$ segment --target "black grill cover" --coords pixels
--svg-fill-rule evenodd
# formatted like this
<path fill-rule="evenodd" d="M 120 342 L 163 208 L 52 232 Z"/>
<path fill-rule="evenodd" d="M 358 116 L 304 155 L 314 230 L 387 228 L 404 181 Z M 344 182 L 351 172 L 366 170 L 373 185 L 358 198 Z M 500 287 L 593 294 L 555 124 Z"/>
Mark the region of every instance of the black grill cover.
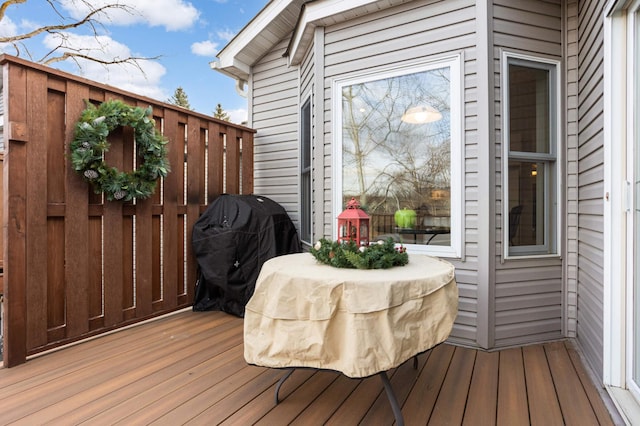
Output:
<path fill-rule="evenodd" d="M 192 237 L 192 244 L 199 268 L 198 280 L 196 284 L 193 311 L 217 310 L 243 317 L 245 306 L 253 293 L 258 275 L 263 263 L 269 259 L 280 255 L 301 252 L 301 245 L 295 227 L 283 207 L 269 198 L 253 195 L 235 195 L 223 194 L 210 205 L 194 225 Z"/>

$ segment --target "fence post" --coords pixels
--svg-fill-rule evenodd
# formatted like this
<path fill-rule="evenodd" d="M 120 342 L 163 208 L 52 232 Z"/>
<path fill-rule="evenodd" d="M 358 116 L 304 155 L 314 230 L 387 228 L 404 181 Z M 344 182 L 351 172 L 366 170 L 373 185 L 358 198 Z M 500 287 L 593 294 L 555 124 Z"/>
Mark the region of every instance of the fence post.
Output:
<path fill-rule="evenodd" d="M 11 251 L 8 244 L 4 244 L 4 252 L 5 266 L 4 275 L 7 283 L 4 294 L 5 317 L 3 322 L 4 332 L 4 349 L 3 362 L 5 367 L 11 367 L 26 362 L 27 351 L 26 346 L 27 325 L 26 280 L 26 149 L 25 141 L 27 132 L 25 123 L 9 122 L 10 135 L 7 142 L 8 146 L 4 160 L 3 219 L 3 225 L 5 232 L 5 241 L 11 241 Z"/>

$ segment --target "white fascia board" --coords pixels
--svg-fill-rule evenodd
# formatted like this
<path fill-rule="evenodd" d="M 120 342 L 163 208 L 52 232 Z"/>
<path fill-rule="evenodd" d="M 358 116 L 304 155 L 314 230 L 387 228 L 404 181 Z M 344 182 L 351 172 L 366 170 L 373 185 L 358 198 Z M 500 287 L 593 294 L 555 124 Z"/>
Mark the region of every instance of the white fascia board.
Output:
<path fill-rule="evenodd" d="M 299 20 L 296 31 L 294 35 L 289 56 L 289 65 L 298 65 L 302 59 L 313 38 L 314 31 L 316 26 L 322 25 L 325 19 L 330 18 L 332 23 L 338 23 L 347 19 L 345 12 L 372 4 L 379 3 L 379 0 L 327 0 L 315 2 L 307 3 Z M 386 1 L 384 5 L 389 8 L 397 3 L 402 3 L 405 1 Z M 378 10 L 385 8 L 381 5 Z"/>
<path fill-rule="evenodd" d="M 280 14 L 292 3 L 292 0 L 272 0 L 224 47 L 220 50 L 216 56 L 218 60 L 210 64 L 212 68 L 232 77 L 246 79 L 248 76 L 252 64 L 241 63 L 237 58 L 240 52 L 244 49 L 270 25 L 275 19 Z M 241 75 L 246 72 L 246 76 Z"/>
<path fill-rule="evenodd" d="M 223 64 L 220 60 L 210 62 L 210 66 L 212 69 L 237 80 L 242 80 L 246 81 L 249 79 L 251 68 L 248 64 L 242 62 L 232 57 L 227 65 Z"/>
<path fill-rule="evenodd" d="M 298 65 L 302 59 L 306 50 L 311 42 L 315 30 L 316 24 L 310 21 L 309 14 L 310 5 L 307 4 L 300 17 L 298 25 L 295 32 L 292 37 L 291 49 L 289 53 L 289 65 Z"/>

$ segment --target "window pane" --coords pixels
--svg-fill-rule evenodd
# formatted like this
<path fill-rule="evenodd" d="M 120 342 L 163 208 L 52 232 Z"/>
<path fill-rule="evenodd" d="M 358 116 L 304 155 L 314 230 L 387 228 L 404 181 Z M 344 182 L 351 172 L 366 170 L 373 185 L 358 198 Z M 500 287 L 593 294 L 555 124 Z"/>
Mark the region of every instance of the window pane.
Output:
<path fill-rule="evenodd" d="M 549 70 L 509 64 L 509 127 L 510 151 L 545 153 L 549 153 L 551 132 L 550 127 L 550 81 Z"/>
<path fill-rule="evenodd" d="M 303 189 L 301 196 L 301 220 L 300 229 L 301 233 L 300 237 L 302 241 L 311 242 L 312 227 L 311 210 L 311 173 L 307 171 L 301 174 L 301 185 Z"/>
<path fill-rule="evenodd" d="M 305 102 L 302 108 L 301 115 L 301 153 L 302 161 L 301 166 L 303 170 L 310 168 L 311 164 L 311 105 L 309 100 Z"/>
<path fill-rule="evenodd" d="M 311 242 L 312 232 L 312 183 L 311 174 L 312 170 L 311 165 L 312 138 L 311 117 L 311 104 L 309 99 L 303 105 L 301 111 L 301 162 L 300 185 L 301 196 L 300 217 L 300 236 L 302 241 Z"/>
<path fill-rule="evenodd" d="M 451 175 L 450 66 L 347 86 L 342 88 L 343 207 L 354 196 L 371 217 L 372 240 L 391 237 L 406 243 L 450 245 Z"/>
<path fill-rule="evenodd" d="M 545 244 L 545 231 L 546 219 L 545 215 L 546 203 L 545 189 L 546 175 L 545 163 L 539 162 L 516 161 L 512 160 L 509 163 L 509 230 L 508 235 L 510 246 L 514 247 L 521 246 L 539 246 Z"/>

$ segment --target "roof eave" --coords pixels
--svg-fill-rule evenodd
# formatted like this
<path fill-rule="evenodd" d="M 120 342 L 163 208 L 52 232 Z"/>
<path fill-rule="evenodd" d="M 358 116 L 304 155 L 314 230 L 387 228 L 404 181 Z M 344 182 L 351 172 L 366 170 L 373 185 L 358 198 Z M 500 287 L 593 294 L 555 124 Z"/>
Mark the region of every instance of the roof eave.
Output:
<path fill-rule="evenodd" d="M 299 14 L 301 5 L 307 0 L 271 0 L 230 42 L 220 50 L 216 56 L 218 60 L 212 63 L 212 68 L 236 79 L 248 80 L 252 66 L 265 54 L 292 31 Z"/>
<path fill-rule="evenodd" d="M 310 45 L 313 43 L 315 28 L 346 21 L 362 14 L 370 13 L 411 1 L 412 0 L 351 0 L 347 1 L 339 0 L 327 0 L 325 1 L 316 1 L 307 3 L 302 10 L 293 34 L 287 51 L 290 65 L 299 65 L 302 61 Z M 375 5 L 373 9 L 369 6 Z"/>
<path fill-rule="evenodd" d="M 238 80 L 248 80 L 251 72 L 251 67 L 285 37 L 292 34 L 285 56 L 289 56 L 289 65 L 298 65 L 313 42 L 315 28 L 345 21 L 359 15 L 370 13 L 400 4 L 412 1 L 412 0 L 296 0 L 272 0 L 216 55 L 218 59 L 212 68 Z"/>

